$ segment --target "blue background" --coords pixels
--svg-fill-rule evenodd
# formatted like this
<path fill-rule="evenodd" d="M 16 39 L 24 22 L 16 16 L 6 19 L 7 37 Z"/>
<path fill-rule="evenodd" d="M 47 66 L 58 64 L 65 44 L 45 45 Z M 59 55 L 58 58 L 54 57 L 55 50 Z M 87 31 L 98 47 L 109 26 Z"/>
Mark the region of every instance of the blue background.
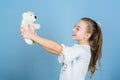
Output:
<path fill-rule="evenodd" d="M 33 11 L 36 15 L 38 18 L 36 22 L 41 24 L 41 29 L 37 31 L 39 35 L 40 35 L 48 39 L 50 39 L 60 44 L 63 43 L 69 46 L 75 43 L 71 38 L 71 32 L 73 27 L 81 17 L 89 17 L 97 21 L 98 22 L 100 22 L 103 33 L 103 48 L 102 53 L 103 51 L 102 58 L 102 70 L 98 70 L 93 77 L 93 80 L 120 80 L 120 64 L 119 60 L 120 56 L 120 36 L 119 32 L 120 28 L 120 8 L 119 10 L 120 5 L 120 1 L 118 0 L 65 0 L 5 0 L 1 0 L 0 3 L 0 80 L 58 80 L 59 78 L 60 69 L 60 65 L 57 60 L 57 56 L 49 54 L 41 47 L 37 44 L 35 44 L 31 46 L 27 45 L 23 40 L 20 35 L 20 26 L 22 18 L 22 13 L 26 11 Z M 88 76 L 87 75 L 86 80 L 88 80 Z"/>

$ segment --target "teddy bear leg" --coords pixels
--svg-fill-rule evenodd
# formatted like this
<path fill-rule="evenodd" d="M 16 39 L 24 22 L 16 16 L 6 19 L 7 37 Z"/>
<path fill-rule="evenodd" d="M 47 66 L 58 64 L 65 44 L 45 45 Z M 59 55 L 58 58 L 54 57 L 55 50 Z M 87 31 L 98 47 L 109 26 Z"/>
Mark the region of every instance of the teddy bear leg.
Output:
<path fill-rule="evenodd" d="M 27 44 L 32 45 L 33 43 L 33 41 L 29 39 L 24 39 Z"/>

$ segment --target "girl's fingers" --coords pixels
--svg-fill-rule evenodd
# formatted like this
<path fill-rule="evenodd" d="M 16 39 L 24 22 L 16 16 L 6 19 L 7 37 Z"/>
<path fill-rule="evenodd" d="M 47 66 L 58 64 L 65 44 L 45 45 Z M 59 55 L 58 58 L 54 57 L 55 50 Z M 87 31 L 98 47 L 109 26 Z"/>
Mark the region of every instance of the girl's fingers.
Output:
<path fill-rule="evenodd" d="M 23 39 L 23 33 L 20 33 L 20 34 Z"/>
<path fill-rule="evenodd" d="M 30 27 L 30 24 L 28 24 L 28 27 Z"/>
<path fill-rule="evenodd" d="M 20 30 L 21 31 L 20 35 L 24 38 L 30 38 L 30 34 L 33 34 L 32 30 L 29 24 L 27 27 L 21 27 Z"/>
<path fill-rule="evenodd" d="M 20 29 L 23 30 L 31 30 L 30 24 L 27 24 L 29 25 L 25 27 L 21 26 Z"/>
<path fill-rule="evenodd" d="M 21 27 L 20 29 L 21 33 L 23 31 L 23 27 Z"/>
<path fill-rule="evenodd" d="M 27 29 L 30 31 L 32 31 L 31 26 L 29 24 Z"/>
<path fill-rule="evenodd" d="M 21 27 L 20 30 L 22 32 L 26 30 L 27 30 L 29 29 L 25 27 Z"/>

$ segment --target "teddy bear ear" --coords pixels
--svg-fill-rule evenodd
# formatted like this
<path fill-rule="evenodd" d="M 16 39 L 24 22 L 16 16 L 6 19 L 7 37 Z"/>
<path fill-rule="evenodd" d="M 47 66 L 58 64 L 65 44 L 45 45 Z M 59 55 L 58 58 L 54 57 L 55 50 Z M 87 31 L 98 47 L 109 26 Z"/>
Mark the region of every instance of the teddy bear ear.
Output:
<path fill-rule="evenodd" d="M 27 13 L 23 13 L 22 17 L 25 18 L 23 17 L 27 16 Z"/>

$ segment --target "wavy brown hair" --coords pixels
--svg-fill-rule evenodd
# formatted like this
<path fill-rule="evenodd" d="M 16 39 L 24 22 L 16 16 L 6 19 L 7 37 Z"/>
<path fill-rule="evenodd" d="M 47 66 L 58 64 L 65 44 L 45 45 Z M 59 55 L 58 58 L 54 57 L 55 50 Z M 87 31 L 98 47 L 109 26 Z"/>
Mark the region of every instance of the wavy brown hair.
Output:
<path fill-rule="evenodd" d="M 102 48 L 102 34 L 101 29 L 99 24 L 98 24 L 93 20 L 89 18 L 84 17 L 86 18 L 81 18 L 82 21 L 86 21 L 85 22 L 87 25 L 87 32 L 91 34 L 91 37 L 89 38 L 89 42 L 91 49 L 91 56 L 90 63 L 88 69 L 88 70 L 90 73 L 90 79 L 92 77 L 95 72 L 95 71 L 97 68 L 96 69 L 97 63 L 98 61 L 100 67 L 100 60 L 102 56 L 101 50 Z"/>

